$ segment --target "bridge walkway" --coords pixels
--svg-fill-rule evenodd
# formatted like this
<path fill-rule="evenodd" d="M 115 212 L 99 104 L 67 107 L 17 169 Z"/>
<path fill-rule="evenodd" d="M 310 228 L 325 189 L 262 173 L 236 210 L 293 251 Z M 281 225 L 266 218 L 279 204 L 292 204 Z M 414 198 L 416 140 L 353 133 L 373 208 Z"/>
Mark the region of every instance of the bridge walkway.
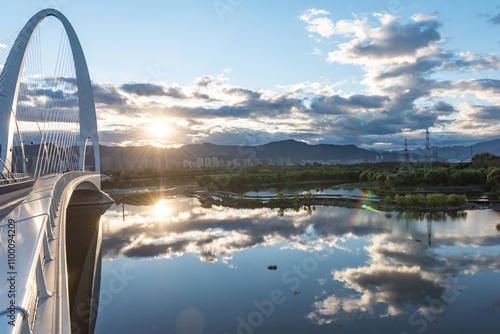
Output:
<path fill-rule="evenodd" d="M 0 312 L 0 332 L 12 334 L 17 333 L 71 333 L 71 324 L 69 312 L 66 253 L 66 242 L 65 219 L 67 207 L 72 194 L 77 190 L 91 190 L 100 194 L 100 174 L 91 172 L 71 172 L 64 174 L 51 174 L 38 179 L 29 195 L 6 216 L 0 223 L 0 265 L 9 267 L 7 273 L 12 280 L 12 284 L 0 285 L 0 299 L 3 306 L 9 302 Z M 9 310 L 10 300 L 14 306 Z M 13 247 L 8 246 L 13 238 Z"/>

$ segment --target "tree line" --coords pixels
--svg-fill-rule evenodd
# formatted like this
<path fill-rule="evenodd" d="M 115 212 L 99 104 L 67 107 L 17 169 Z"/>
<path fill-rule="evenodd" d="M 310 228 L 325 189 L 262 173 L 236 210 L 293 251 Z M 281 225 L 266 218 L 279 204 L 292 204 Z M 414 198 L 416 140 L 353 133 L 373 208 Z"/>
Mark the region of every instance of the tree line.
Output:
<path fill-rule="evenodd" d="M 302 166 L 292 166 L 268 168 L 258 168 L 258 167 L 243 169 L 233 175 L 225 175 L 213 176 L 206 174 L 197 177 L 197 184 L 201 186 L 209 186 L 221 189 L 238 189 L 250 185 L 258 185 L 290 183 L 309 181 L 320 181 L 367 182 L 379 188 L 386 189 L 401 187 L 436 186 L 466 186 L 479 185 L 493 188 L 500 191 L 500 157 L 487 153 L 483 153 L 473 157 L 472 162 L 452 165 L 444 163 L 440 163 L 430 170 L 426 171 L 420 166 L 413 166 L 409 168 L 395 163 L 369 164 L 352 166 L 327 166 L 318 164 Z"/>
<path fill-rule="evenodd" d="M 500 191 L 500 158 L 492 154 L 483 153 L 474 156 L 471 163 L 454 164 L 438 163 L 429 171 L 425 171 L 423 167 L 418 165 L 411 165 L 410 168 L 397 163 L 363 164 L 350 166 L 344 165 L 331 166 L 318 164 L 276 167 L 263 167 L 216 169 L 174 169 L 156 170 L 152 169 L 116 171 L 104 171 L 112 178 L 102 183 L 103 188 L 127 188 L 141 186 L 168 185 L 196 183 L 201 186 L 207 186 L 221 190 L 235 190 L 254 185 L 295 184 L 302 182 L 360 182 L 369 183 L 380 189 L 391 189 L 401 187 L 440 186 L 472 186 L 479 185 L 491 188 L 496 191 Z"/>

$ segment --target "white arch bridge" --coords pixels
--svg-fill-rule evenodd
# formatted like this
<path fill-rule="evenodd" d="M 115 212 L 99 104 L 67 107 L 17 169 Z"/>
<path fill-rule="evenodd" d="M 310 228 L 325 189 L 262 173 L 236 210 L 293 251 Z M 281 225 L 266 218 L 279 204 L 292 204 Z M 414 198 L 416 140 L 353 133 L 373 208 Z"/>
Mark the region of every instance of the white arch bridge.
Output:
<path fill-rule="evenodd" d="M 108 203 L 112 201 L 100 191 L 99 143 L 93 90 L 83 51 L 74 29 L 64 15 L 53 9 L 45 9 L 34 15 L 14 38 L 0 75 L 0 195 L 6 203 L 0 203 L 0 210 L 4 210 L 0 226 L 0 333 L 71 333 L 71 320 L 68 296 L 68 272 L 67 268 L 66 243 L 66 211 L 69 203 L 77 198 L 86 203 Z M 48 17 L 56 17 L 62 24 L 61 44 L 67 47 L 60 47 L 54 76 L 48 77 L 32 74 L 38 63 L 37 58 L 40 24 Z M 94 274 L 100 262 L 96 257 L 94 264 Z"/>

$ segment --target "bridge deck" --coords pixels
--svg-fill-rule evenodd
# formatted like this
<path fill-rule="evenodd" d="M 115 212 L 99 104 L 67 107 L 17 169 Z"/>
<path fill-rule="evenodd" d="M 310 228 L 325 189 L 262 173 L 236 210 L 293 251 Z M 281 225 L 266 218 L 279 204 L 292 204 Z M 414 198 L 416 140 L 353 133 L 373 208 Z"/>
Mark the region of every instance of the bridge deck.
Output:
<path fill-rule="evenodd" d="M 4 218 L 20 203 L 29 195 L 33 187 L 34 181 L 27 181 L 29 182 L 24 182 L 23 186 L 14 188 L 15 190 L 3 193 L 3 190 L 8 190 L 5 188 L 12 188 L 7 186 L 0 186 L 0 221 Z"/>
<path fill-rule="evenodd" d="M 68 292 L 67 282 L 65 242 L 65 211 L 71 195 L 76 188 L 84 185 L 84 189 L 92 188 L 99 191 L 100 185 L 100 177 L 98 173 L 80 172 L 73 172 L 60 175 L 50 175 L 39 178 L 29 195 L 11 212 L 0 222 L 0 266 L 12 283 L 0 285 L 0 333 L 41 333 L 70 332 L 69 307 L 67 297 Z"/>

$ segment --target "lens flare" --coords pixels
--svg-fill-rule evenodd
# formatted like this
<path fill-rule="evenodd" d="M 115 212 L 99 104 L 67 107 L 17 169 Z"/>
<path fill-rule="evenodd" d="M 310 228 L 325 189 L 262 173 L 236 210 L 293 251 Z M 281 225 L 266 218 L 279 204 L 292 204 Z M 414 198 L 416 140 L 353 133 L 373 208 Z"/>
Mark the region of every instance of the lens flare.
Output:
<path fill-rule="evenodd" d="M 172 208 L 170 207 L 165 199 L 162 199 L 153 207 L 151 212 L 155 218 L 155 219 L 160 220 L 167 220 L 170 216 L 172 212 Z"/>
<path fill-rule="evenodd" d="M 363 194 L 358 201 L 351 220 L 351 225 L 358 226 L 364 225 L 363 224 L 363 219 L 362 210 L 368 210 L 373 211 L 378 213 L 382 212 L 370 206 L 371 202 L 370 200 L 376 195 L 370 190 L 363 189 Z"/>

